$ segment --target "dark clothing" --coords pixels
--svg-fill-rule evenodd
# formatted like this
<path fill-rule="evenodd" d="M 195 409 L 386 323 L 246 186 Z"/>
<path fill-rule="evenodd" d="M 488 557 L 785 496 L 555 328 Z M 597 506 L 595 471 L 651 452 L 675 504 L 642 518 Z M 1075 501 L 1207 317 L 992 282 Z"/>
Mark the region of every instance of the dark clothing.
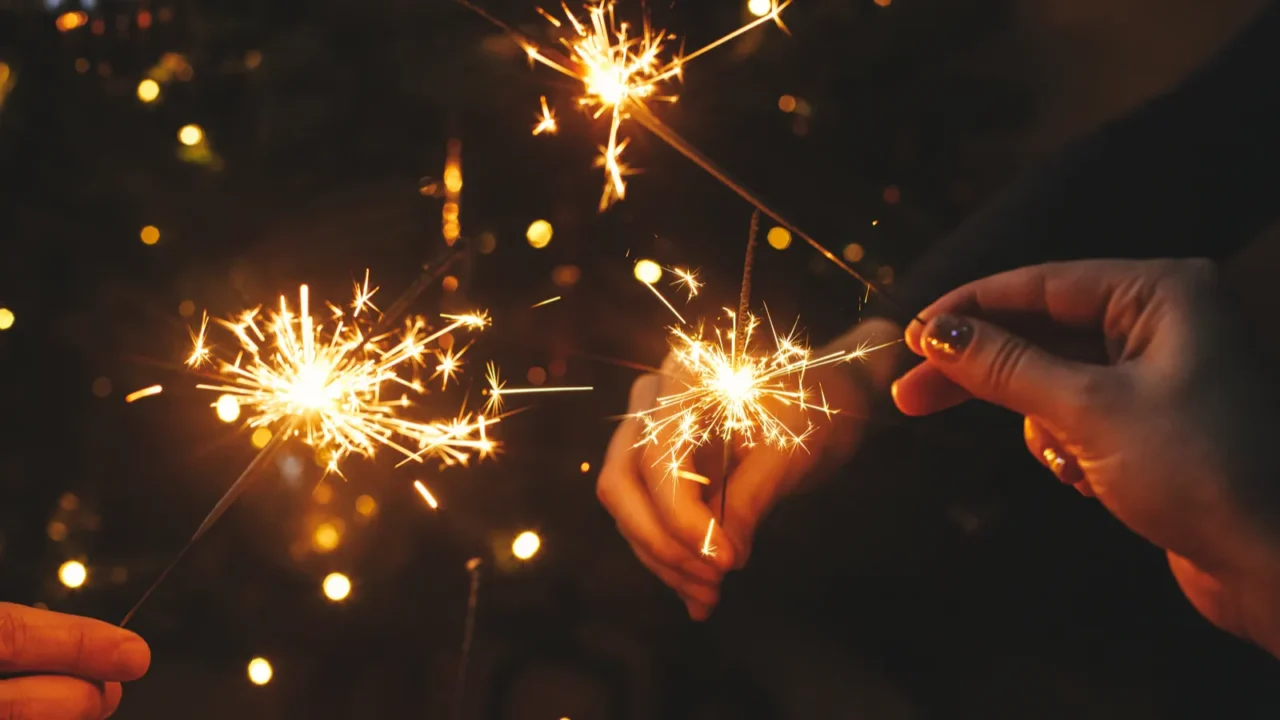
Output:
<path fill-rule="evenodd" d="M 1008 269 L 1051 261 L 1091 258 L 1208 257 L 1220 261 L 1251 240 L 1280 212 L 1280 92 L 1274 90 L 1274 73 L 1280 66 L 1280 5 L 1272 4 L 1209 64 L 1172 91 L 1075 142 L 928 251 L 895 290 L 895 296 L 913 314 L 945 292 L 963 284 Z M 902 313 L 881 307 L 883 313 L 904 321 Z"/>

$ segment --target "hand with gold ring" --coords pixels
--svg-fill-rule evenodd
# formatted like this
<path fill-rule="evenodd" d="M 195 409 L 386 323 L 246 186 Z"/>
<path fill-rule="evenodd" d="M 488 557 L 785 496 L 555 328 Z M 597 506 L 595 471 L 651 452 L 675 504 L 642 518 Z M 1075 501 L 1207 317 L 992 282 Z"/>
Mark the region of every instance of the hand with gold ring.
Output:
<path fill-rule="evenodd" d="M 1280 657 L 1280 475 L 1271 445 L 1277 436 L 1277 405 L 1251 350 L 1232 329 L 1233 316 L 1224 310 L 1215 267 L 1203 260 L 1163 261 L 1084 261 L 1023 268 L 970 283 L 936 300 L 906 332 L 908 347 L 926 359 L 892 386 L 896 404 L 906 415 L 929 415 L 975 397 L 1024 415 L 1027 446 L 1034 456 L 1064 482 L 1097 499 L 1132 530 L 1165 550 L 1175 577 L 1197 610 L 1220 627 L 1259 644 Z"/>

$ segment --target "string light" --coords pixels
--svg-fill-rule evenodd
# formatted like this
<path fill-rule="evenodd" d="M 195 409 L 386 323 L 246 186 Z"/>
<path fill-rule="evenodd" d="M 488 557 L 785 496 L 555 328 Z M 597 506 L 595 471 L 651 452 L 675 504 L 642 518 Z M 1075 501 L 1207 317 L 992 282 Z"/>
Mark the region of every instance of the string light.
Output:
<path fill-rule="evenodd" d="M 635 264 L 634 269 L 634 275 L 637 280 L 648 285 L 652 285 L 656 283 L 661 279 L 663 271 L 661 266 L 652 260 L 642 259 Z"/>
<path fill-rule="evenodd" d="M 524 531 L 515 537 L 512 544 L 512 551 L 514 556 L 523 561 L 527 561 L 536 555 L 540 548 L 541 543 L 540 538 L 534 531 Z"/>
<path fill-rule="evenodd" d="M 224 423 L 233 423 L 240 417 L 240 404 L 234 395 L 225 394 L 218 397 L 214 405 L 217 417 Z"/>
<path fill-rule="evenodd" d="M 63 563 L 59 568 L 58 573 L 58 577 L 61 583 L 68 588 L 73 589 L 81 588 L 87 580 L 87 569 L 83 563 L 75 560 L 70 560 Z"/>
<path fill-rule="evenodd" d="M 136 92 L 138 99 L 144 103 L 151 103 L 158 99 L 161 89 L 159 83 L 152 79 L 148 78 L 139 82 Z"/>
<path fill-rule="evenodd" d="M 551 241 L 553 234 L 553 228 L 550 222 L 542 219 L 538 219 L 531 223 L 526 232 L 526 237 L 530 246 L 536 249 L 540 249 L 546 247 Z"/>
<path fill-rule="evenodd" d="M 349 596 L 351 589 L 351 580 L 345 575 L 338 572 L 333 572 L 326 576 L 323 581 L 322 586 L 324 594 L 330 601 L 337 602 L 344 601 Z"/>
<path fill-rule="evenodd" d="M 274 672 L 271 663 L 266 659 L 262 657 L 255 657 L 249 662 L 247 670 L 248 678 L 254 685 L 263 686 L 267 684 L 272 680 Z"/>
<path fill-rule="evenodd" d="M 184 145 L 190 147 L 196 146 L 202 142 L 204 138 L 204 132 L 200 126 L 195 124 L 189 124 L 184 126 L 179 130 L 178 137 L 180 142 Z"/>

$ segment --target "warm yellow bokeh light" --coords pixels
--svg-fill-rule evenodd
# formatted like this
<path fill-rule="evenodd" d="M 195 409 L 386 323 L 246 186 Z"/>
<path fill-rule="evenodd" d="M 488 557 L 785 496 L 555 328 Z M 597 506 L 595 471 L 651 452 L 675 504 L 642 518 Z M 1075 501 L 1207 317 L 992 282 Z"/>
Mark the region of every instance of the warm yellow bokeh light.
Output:
<path fill-rule="evenodd" d="M 251 439 L 252 445 L 258 449 L 264 448 L 270 441 L 272 437 L 272 432 L 268 429 L 264 427 L 256 429 L 252 434 Z"/>
<path fill-rule="evenodd" d="M 540 538 L 535 532 L 529 531 L 524 531 L 517 536 L 513 541 L 512 546 L 512 552 L 519 560 L 529 560 L 538 552 L 541 543 Z"/>
<path fill-rule="evenodd" d="M 770 246 L 777 250 L 784 250 L 788 248 L 792 241 L 792 235 L 788 229 L 781 227 L 774 227 L 767 233 L 767 240 Z"/>
<path fill-rule="evenodd" d="M 780 96 L 778 103 L 778 106 L 781 111 L 788 113 L 795 111 L 797 106 L 797 102 L 794 96 L 788 94 Z"/>
<path fill-rule="evenodd" d="M 580 471 L 585 474 L 590 471 L 591 466 L 589 462 L 583 462 L 580 466 Z"/>
<path fill-rule="evenodd" d="M 538 219 L 531 223 L 528 228 L 526 234 L 527 240 L 530 246 L 539 249 L 546 247 L 551 241 L 553 234 L 553 228 L 550 222 L 542 219 Z"/>
<path fill-rule="evenodd" d="M 849 262 L 860 262 L 865 255 L 865 250 L 860 244 L 854 243 L 850 243 L 843 248 L 842 255 L 845 260 Z"/>
<path fill-rule="evenodd" d="M 153 79 L 148 78 L 142 80 L 137 87 L 136 93 L 139 100 L 145 103 L 149 103 L 153 102 L 159 97 L 161 88 L 159 84 Z"/>
<path fill-rule="evenodd" d="M 772 4 L 770 0 L 749 0 L 747 4 L 748 11 L 753 15 L 757 17 L 763 17 L 772 11 Z"/>
<path fill-rule="evenodd" d="M 87 581 L 87 568 L 80 561 L 70 560 L 62 564 L 58 571 L 58 576 L 61 583 L 65 586 L 73 589 L 81 587 Z"/>
<path fill-rule="evenodd" d="M 10 329 L 13 325 L 15 321 L 15 314 L 9 309 L 4 307 L 0 307 L 0 331 Z"/>
<path fill-rule="evenodd" d="M 235 396 L 228 394 L 224 394 L 219 396 L 215 403 L 215 410 L 218 418 L 225 423 L 231 423 L 236 421 L 240 415 L 240 404 Z"/>
<path fill-rule="evenodd" d="M 374 498 L 368 495 L 360 495 L 355 502 L 355 510 L 359 515 L 367 517 L 372 516 L 377 510 L 377 504 Z"/>
<path fill-rule="evenodd" d="M 146 245 L 154 245 L 160 240 L 160 232 L 158 228 L 149 224 L 140 231 L 140 240 Z"/>
<path fill-rule="evenodd" d="M 662 267 L 652 260 L 642 259 L 635 264 L 634 271 L 634 276 L 640 281 L 650 285 L 657 283 L 662 278 Z"/>
<path fill-rule="evenodd" d="M 351 583 L 349 578 L 342 573 L 334 572 L 325 577 L 322 584 L 324 594 L 330 600 L 336 602 L 340 602 L 344 600 L 349 596 L 351 589 Z"/>
<path fill-rule="evenodd" d="M 189 124 L 184 126 L 179 130 L 178 137 L 182 144 L 188 146 L 195 146 L 201 143 L 204 138 L 204 132 L 200 126 L 193 124 Z"/>
<path fill-rule="evenodd" d="M 883 7 L 887 7 L 891 4 L 892 0 L 875 0 L 876 5 Z"/>
<path fill-rule="evenodd" d="M 249 662 L 247 672 L 250 680 L 253 684 L 261 686 L 270 682 L 273 676 L 273 669 L 269 661 L 261 657 L 255 657 Z"/>
<path fill-rule="evenodd" d="M 334 523 L 326 522 L 317 526 L 313 535 L 312 542 L 313 548 L 317 551 L 323 553 L 330 552 L 337 548 L 341 541 L 341 531 Z"/>

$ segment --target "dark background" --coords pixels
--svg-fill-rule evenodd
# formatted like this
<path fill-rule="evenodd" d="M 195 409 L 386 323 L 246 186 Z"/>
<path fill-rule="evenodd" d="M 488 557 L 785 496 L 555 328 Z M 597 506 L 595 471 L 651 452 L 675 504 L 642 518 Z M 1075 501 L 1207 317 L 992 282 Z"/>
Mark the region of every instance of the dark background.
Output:
<path fill-rule="evenodd" d="M 441 173 L 448 140 L 462 141 L 464 266 L 457 292 L 430 291 L 414 309 L 489 307 L 496 322 L 473 350 L 463 386 L 475 390 L 481 360 L 496 359 L 516 385 L 532 367 L 549 369 L 552 382 L 595 385 L 592 395 L 545 396 L 503 427 L 504 456 L 468 470 L 394 469 L 392 458 L 351 462 L 326 503 L 306 449 L 288 448 L 302 475 L 270 471 L 195 550 L 133 623 L 155 650 L 152 673 L 127 689 L 120 718 L 309 718 L 448 717 L 473 555 L 486 559 L 464 713 L 477 718 L 1277 717 L 1275 662 L 1212 629 L 1181 598 L 1159 552 L 1130 536 L 1094 504 L 1047 480 L 1025 453 L 1010 417 L 972 412 L 935 423 L 884 422 L 839 483 L 783 505 L 763 528 L 750 569 L 729 579 L 719 611 L 706 625 L 688 623 L 678 602 L 634 560 L 593 496 L 594 473 L 634 372 L 608 359 L 656 364 L 664 354 L 666 313 L 630 275 L 636 257 L 701 268 L 709 284 L 703 313 L 735 295 L 749 207 L 638 127 L 627 157 L 640 169 L 623 204 L 598 215 L 599 172 L 589 166 L 604 129 L 572 111 L 573 84 L 542 68 L 531 71 L 515 47 L 485 21 L 445 0 L 279 3 L 244 0 L 87 4 L 88 26 L 60 33 L 54 19 L 77 3 L 0 1 L 0 55 L 14 79 L 0 106 L 0 303 L 17 317 L 0 339 L 0 598 L 115 620 L 133 603 L 253 454 L 245 429 L 219 423 L 189 379 L 175 372 L 201 308 L 222 316 L 310 283 L 316 296 L 342 298 L 366 266 L 390 296 L 441 250 L 440 201 L 420 191 Z M 1222 44 L 1261 2 L 1006 0 L 998 2 L 799 0 L 785 14 L 791 37 L 769 26 L 690 64 L 680 103 L 660 111 L 666 121 L 837 251 L 855 241 L 868 251 L 859 268 L 891 284 L 923 249 L 1060 144 L 1168 87 Z M 798 314 L 819 343 L 858 319 L 862 288 L 798 242 L 783 252 L 761 248 L 754 296 L 782 318 Z M 653 3 L 654 20 L 700 44 L 746 20 L 745 1 Z M 165 83 L 159 103 L 139 103 L 136 84 L 168 51 L 182 54 L 192 74 Z M 546 31 L 531 3 L 493 0 L 485 7 L 538 37 Z M 526 565 L 510 557 L 510 538 L 527 527 L 541 533 L 544 550 Z M 211 156 L 182 157 L 176 131 L 187 122 L 203 126 Z M 327 603 L 319 580 L 335 569 L 351 575 L 355 590 L 344 604 Z M 346 529 L 336 551 L 318 554 L 309 543 L 316 524 L 338 520 Z M 560 135 L 530 137 L 541 93 L 559 110 Z M 75 592 L 59 585 L 56 568 L 68 558 L 86 562 L 90 580 Z M 269 657 L 277 674 L 265 688 L 248 683 L 244 666 L 254 654 Z M 537 251 L 523 237 L 535 218 L 554 224 L 553 242 Z M 443 502 L 433 514 L 411 489 L 422 476 Z M 129 405 L 124 394 L 158 381 L 166 393 Z M 371 520 L 352 509 L 365 492 L 379 503 Z M 799 97 L 810 112 L 781 112 L 780 95 Z M 161 228 L 159 244 L 138 242 L 144 224 Z M 527 306 L 554 294 L 565 300 L 535 311 Z M 464 391 L 440 398 L 452 411 Z"/>

